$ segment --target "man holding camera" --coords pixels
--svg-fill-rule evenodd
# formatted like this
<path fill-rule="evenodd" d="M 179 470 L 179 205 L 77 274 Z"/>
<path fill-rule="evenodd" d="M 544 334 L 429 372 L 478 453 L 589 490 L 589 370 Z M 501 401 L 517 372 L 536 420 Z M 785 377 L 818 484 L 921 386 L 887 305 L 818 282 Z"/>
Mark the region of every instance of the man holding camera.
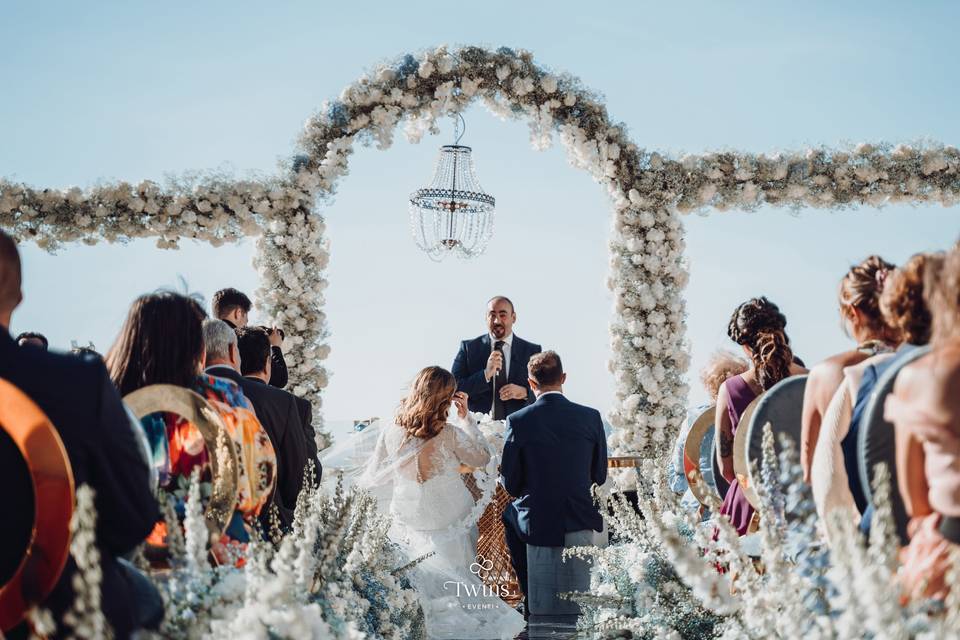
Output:
<path fill-rule="evenodd" d="M 234 329 L 246 327 L 248 323 L 248 314 L 253 304 L 247 295 L 233 288 L 226 288 L 216 292 L 213 297 L 212 307 L 213 313 L 216 318 L 224 321 Z M 276 327 L 265 327 L 269 334 L 271 349 L 271 373 L 269 385 L 283 389 L 288 381 L 288 373 L 281 347 L 284 336 L 283 331 Z"/>

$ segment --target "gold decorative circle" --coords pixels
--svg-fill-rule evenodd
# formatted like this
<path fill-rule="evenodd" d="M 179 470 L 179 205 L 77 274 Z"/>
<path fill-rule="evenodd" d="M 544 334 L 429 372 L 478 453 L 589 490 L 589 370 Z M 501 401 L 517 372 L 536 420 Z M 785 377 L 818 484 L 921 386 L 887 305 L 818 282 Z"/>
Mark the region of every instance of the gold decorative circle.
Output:
<path fill-rule="evenodd" d="M 764 394 L 760 394 L 746 408 L 740 418 L 734 438 L 733 449 L 733 460 L 735 476 L 746 498 L 755 509 L 759 509 L 760 499 L 750 481 L 749 466 L 747 454 L 749 442 L 749 426 L 754 412 Z"/>
<path fill-rule="evenodd" d="M 237 501 L 239 463 L 231 439 L 216 410 L 199 394 L 187 388 L 166 384 L 157 384 L 141 388 L 124 397 L 124 401 L 138 419 L 157 412 L 168 412 L 181 417 L 196 426 L 203 439 L 210 458 L 213 484 L 210 498 L 205 513 L 207 524 L 212 534 L 219 538 L 225 530 L 234 511 Z"/>
<path fill-rule="evenodd" d="M 703 441 L 710 429 L 714 427 L 716 407 L 713 405 L 704 410 L 696 419 L 691 427 L 684 444 L 683 457 L 683 470 L 692 494 L 703 506 L 707 507 L 707 496 L 711 494 L 716 495 L 716 490 L 710 486 L 704 481 L 700 467 L 700 452 Z M 721 500 L 724 496 L 718 496 Z"/>

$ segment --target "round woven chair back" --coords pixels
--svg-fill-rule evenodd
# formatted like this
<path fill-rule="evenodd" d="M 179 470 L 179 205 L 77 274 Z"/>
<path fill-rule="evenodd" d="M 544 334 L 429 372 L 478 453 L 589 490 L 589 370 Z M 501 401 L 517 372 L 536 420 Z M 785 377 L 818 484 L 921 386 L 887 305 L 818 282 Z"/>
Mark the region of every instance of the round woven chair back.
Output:
<path fill-rule="evenodd" d="M 714 425 L 716 406 L 710 406 L 701 412 L 695 419 L 685 440 L 683 461 L 684 471 L 690 491 L 702 505 L 707 506 L 708 502 L 708 496 L 712 495 L 722 500 L 723 496 L 717 490 L 716 482 L 707 482 L 703 475 L 700 465 L 701 451 L 704 439 L 716 430 Z M 711 449 L 711 461 L 715 458 Z"/>
<path fill-rule="evenodd" d="M 742 491 L 750 503 L 755 505 L 760 501 L 751 482 L 747 452 L 749 440 L 748 434 L 750 422 L 755 411 L 760 402 L 766 394 L 761 394 L 752 400 L 741 415 L 734 437 L 733 448 L 733 463 L 735 475 Z"/>
<path fill-rule="evenodd" d="M 17 625 L 30 608 L 44 601 L 59 580 L 68 557 L 70 542 L 70 520 L 73 513 L 75 488 L 71 465 L 65 448 L 55 427 L 41 409 L 21 391 L 8 381 L 0 379 L 0 481 L 5 497 L 4 521 L 0 531 L 0 628 L 5 632 Z"/>
<path fill-rule="evenodd" d="M 745 428 L 747 440 L 746 447 L 747 464 L 751 487 L 755 488 L 761 480 L 754 474 L 752 466 L 755 462 L 758 471 L 762 470 L 762 442 L 764 426 L 769 422 L 774 438 L 774 449 L 778 456 L 782 450 L 781 434 L 788 437 L 798 452 L 801 434 L 801 424 L 803 401 L 807 375 L 799 375 L 785 378 L 764 393 Z M 755 508 L 759 508 L 759 498 L 753 489 L 746 495 Z"/>
<path fill-rule="evenodd" d="M 902 544 L 908 542 L 907 531 L 908 516 L 901 496 L 898 489 L 898 477 L 895 459 L 895 437 L 893 425 L 884 419 L 884 404 L 888 395 L 892 392 L 897 376 L 904 367 L 930 352 L 930 347 L 921 347 L 909 353 L 888 368 L 879 379 L 868 400 L 857 435 L 857 456 L 861 483 L 869 503 L 873 503 L 873 483 L 876 466 L 881 463 L 886 464 L 891 480 L 890 495 L 894 521 Z"/>
<path fill-rule="evenodd" d="M 215 409 L 201 396 L 192 390 L 174 385 L 158 384 L 144 387 L 125 396 L 123 400 L 138 419 L 154 413 L 165 412 L 179 416 L 196 426 L 203 439 L 211 463 L 212 491 L 204 513 L 211 533 L 218 537 L 223 533 L 233 514 L 237 501 L 237 493 L 239 464 L 233 443 Z"/>

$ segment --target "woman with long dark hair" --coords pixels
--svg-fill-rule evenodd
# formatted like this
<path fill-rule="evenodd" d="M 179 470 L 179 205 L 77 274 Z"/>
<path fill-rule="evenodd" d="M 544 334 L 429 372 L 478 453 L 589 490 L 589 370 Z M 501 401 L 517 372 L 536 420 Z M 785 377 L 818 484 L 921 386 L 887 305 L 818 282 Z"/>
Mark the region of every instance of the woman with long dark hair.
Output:
<path fill-rule="evenodd" d="M 746 372 L 728 378 L 720 388 L 717 398 L 715 422 L 718 435 L 717 455 L 723 477 L 730 483 L 720 513 L 728 518 L 741 536 L 748 532 L 755 511 L 736 480 L 733 465 L 733 440 L 744 411 L 754 399 L 786 377 L 806 371 L 796 364 L 785 330 L 787 320 L 776 305 L 763 296 L 746 301 L 737 307 L 728 323 L 728 337 L 742 347 L 751 365 Z"/>
<path fill-rule="evenodd" d="M 276 480 L 276 454 L 267 434 L 257 419 L 252 406 L 234 382 L 202 373 L 205 359 L 202 325 L 206 315 L 201 305 L 191 297 L 167 291 L 142 295 L 133 303 L 119 335 L 106 357 L 106 364 L 112 380 L 123 396 L 144 387 L 155 384 L 169 384 L 191 389 L 205 398 L 216 410 L 237 450 L 239 463 L 237 511 L 248 524 L 259 514 L 271 496 Z M 209 480 L 209 453 L 199 432 L 193 424 L 173 414 L 154 414 L 141 420 L 148 435 L 162 487 L 171 491 L 183 490 L 194 468 L 200 467 L 201 478 Z M 232 538 L 245 540 L 243 526 L 235 521 L 227 532 Z"/>

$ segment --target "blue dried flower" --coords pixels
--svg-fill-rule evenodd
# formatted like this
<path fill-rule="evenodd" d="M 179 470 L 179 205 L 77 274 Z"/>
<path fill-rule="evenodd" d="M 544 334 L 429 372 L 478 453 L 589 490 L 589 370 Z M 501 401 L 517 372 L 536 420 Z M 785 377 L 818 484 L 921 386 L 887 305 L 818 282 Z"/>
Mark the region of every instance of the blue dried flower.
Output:
<path fill-rule="evenodd" d="M 340 127 L 345 127 L 349 121 L 349 115 L 348 108 L 341 101 L 335 101 L 329 105 L 326 116 L 333 126 Z"/>
<path fill-rule="evenodd" d="M 396 72 L 399 78 L 403 79 L 418 72 L 419 68 L 419 63 L 413 55 L 407 53 L 403 58 L 397 67 Z"/>

